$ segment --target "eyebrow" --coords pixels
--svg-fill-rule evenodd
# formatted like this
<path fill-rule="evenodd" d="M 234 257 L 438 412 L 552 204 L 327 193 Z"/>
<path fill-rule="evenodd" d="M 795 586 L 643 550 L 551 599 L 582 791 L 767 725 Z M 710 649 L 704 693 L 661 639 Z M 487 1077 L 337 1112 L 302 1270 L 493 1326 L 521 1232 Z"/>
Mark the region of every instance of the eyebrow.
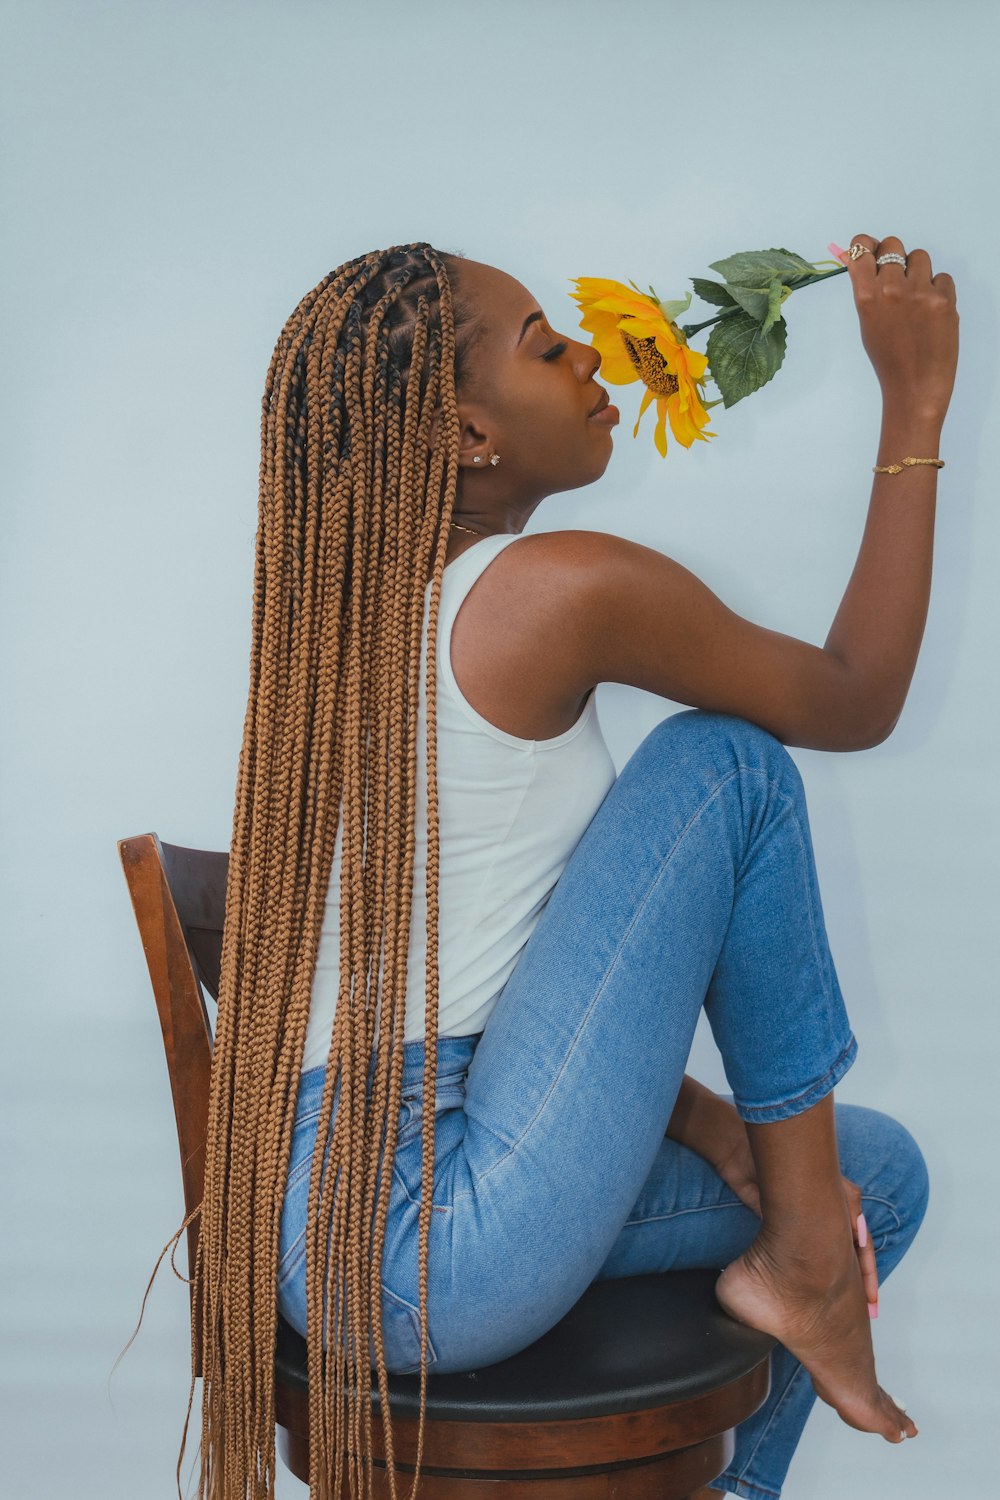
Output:
<path fill-rule="evenodd" d="M 544 316 L 543 311 L 539 310 L 532 313 L 527 316 L 522 327 L 516 347 L 521 343 L 530 324 L 535 321 L 540 319 Z"/>

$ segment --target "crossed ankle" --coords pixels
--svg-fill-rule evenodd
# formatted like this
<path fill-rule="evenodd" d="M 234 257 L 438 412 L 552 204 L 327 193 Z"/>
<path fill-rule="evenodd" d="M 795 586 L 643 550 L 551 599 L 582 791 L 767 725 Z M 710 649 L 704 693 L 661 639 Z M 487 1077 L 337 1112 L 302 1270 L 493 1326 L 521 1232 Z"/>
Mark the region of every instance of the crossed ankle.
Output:
<path fill-rule="evenodd" d="M 842 1236 L 823 1224 L 805 1234 L 801 1228 L 774 1227 L 766 1222 L 744 1255 L 745 1263 L 770 1281 L 792 1286 L 806 1294 L 828 1295 L 841 1289 L 857 1272 L 857 1262 L 848 1230 Z"/>

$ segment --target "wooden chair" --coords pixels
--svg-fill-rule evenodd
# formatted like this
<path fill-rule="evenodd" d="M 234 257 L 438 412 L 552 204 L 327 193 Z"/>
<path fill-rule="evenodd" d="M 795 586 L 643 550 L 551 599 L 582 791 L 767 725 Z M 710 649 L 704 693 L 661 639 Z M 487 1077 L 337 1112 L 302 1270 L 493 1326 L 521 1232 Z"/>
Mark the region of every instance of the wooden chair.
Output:
<path fill-rule="evenodd" d="M 769 1391 L 771 1339 L 729 1318 L 714 1300 L 715 1270 L 698 1270 L 594 1281 L 560 1322 L 534 1344 L 502 1362 L 464 1373 L 429 1374 L 421 1489 L 428 1500 L 514 1500 L 682 1500 L 720 1475 L 732 1458 L 735 1427 L 759 1407 Z M 159 1013 L 176 1115 L 187 1213 L 201 1202 L 213 1031 L 202 991 L 218 996 L 228 854 L 173 846 L 148 833 L 118 843 Z M 280 1315 L 276 1362 L 276 1425 L 278 1453 L 294 1474 L 308 1484 L 309 1435 L 306 1343 Z M 415 1458 L 419 1405 L 419 1373 L 388 1377 L 401 1493 Z M 377 1493 L 387 1496 L 378 1385 L 373 1381 L 373 1443 Z M 189 1266 L 193 1266 L 199 1225 L 188 1225 Z M 195 1343 L 195 1371 L 201 1375 L 201 1348 Z"/>

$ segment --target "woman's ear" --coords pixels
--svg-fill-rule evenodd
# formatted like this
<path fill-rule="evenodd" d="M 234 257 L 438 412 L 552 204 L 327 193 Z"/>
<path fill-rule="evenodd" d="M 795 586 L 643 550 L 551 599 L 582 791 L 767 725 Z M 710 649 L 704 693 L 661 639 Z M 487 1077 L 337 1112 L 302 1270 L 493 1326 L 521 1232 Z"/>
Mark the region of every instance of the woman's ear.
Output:
<path fill-rule="evenodd" d="M 486 435 L 468 415 L 466 408 L 458 406 L 458 414 L 460 427 L 459 442 L 459 454 L 469 448 L 480 449 L 486 442 Z M 440 431 L 441 408 L 437 407 L 432 415 L 428 430 L 428 449 L 433 450 Z"/>

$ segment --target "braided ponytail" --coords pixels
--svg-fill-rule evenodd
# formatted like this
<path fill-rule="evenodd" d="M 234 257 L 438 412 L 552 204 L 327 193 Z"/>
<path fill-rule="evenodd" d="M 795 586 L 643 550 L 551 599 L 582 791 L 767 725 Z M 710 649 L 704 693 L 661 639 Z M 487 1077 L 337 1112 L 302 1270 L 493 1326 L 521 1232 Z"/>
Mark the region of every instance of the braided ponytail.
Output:
<path fill-rule="evenodd" d="M 311 1171 L 306 1235 L 310 1414 L 310 1497 L 339 1500 L 346 1468 L 352 1495 L 371 1497 L 371 1341 L 374 1346 L 390 1492 L 397 1494 L 381 1314 L 381 1264 L 392 1172 L 378 1169 L 395 1154 L 399 1120 L 413 865 L 420 655 L 426 578 L 432 566 L 427 665 L 428 846 L 423 1181 L 433 1182 L 438 973 L 439 828 L 436 776 L 436 640 L 440 588 L 458 477 L 457 384 L 478 331 L 452 294 L 459 258 L 417 241 L 346 261 L 303 298 L 281 331 L 268 370 L 263 400 L 249 692 L 236 787 L 198 1252 L 193 1273 L 200 1290 L 203 1397 L 199 1500 L 264 1500 L 275 1492 L 275 1354 L 279 1228 L 313 977 L 340 816 L 343 812 L 340 986 Z M 427 1368 L 427 1267 L 432 1193 L 422 1193 L 419 1237 L 421 1344 L 420 1416 L 414 1494 L 423 1451 Z M 435 411 L 440 422 L 433 448 L 428 440 Z M 337 1079 L 340 1100 L 330 1132 Z"/>

